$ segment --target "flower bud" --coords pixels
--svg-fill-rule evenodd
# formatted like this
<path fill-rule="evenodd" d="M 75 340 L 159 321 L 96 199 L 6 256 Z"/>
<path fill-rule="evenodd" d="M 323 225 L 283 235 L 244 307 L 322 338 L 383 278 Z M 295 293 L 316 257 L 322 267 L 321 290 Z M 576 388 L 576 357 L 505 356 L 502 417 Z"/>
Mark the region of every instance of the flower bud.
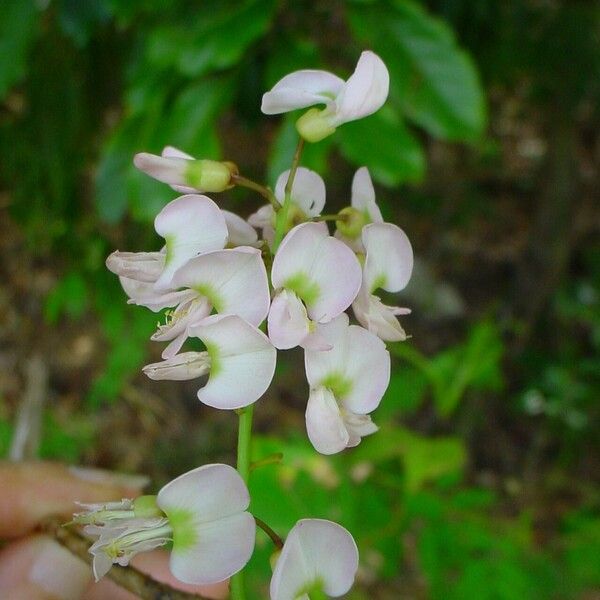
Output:
<path fill-rule="evenodd" d="M 221 192 L 231 187 L 231 176 L 237 171 L 237 167 L 231 162 L 221 162 L 204 159 L 199 160 L 189 160 L 183 175 L 185 184 L 202 191 L 207 192 Z"/>
<path fill-rule="evenodd" d="M 355 239 L 360 236 L 363 226 L 369 222 L 368 218 L 364 213 L 353 207 L 346 207 L 339 212 L 340 215 L 344 215 L 345 219 L 336 221 L 336 229 L 344 236 L 351 239 Z"/>
<path fill-rule="evenodd" d="M 336 128 L 331 125 L 325 111 L 314 108 L 312 108 L 299 118 L 296 123 L 296 127 L 302 138 L 309 142 L 318 142 L 334 133 Z"/>

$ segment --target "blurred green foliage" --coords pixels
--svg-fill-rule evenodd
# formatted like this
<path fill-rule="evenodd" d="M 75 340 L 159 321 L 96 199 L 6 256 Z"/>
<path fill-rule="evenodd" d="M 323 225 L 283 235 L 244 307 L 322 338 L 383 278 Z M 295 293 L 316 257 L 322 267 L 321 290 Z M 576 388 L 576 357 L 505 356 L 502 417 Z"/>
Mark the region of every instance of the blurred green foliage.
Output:
<path fill-rule="evenodd" d="M 498 143 L 487 135 L 487 90 L 528 80 L 529 101 L 554 115 L 564 109 L 570 118 L 585 100 L 588 112 L 597 112 L 600 75 L 599 13 L 593 2 L 359 0 L 332 2 L 256 0 L 210 2 L 141 0 L 4 0 L 0 5 L 0 183 L 10 194 L 10 215 L 20 225 L 32 256 L 50 262 L 61 275 L 43 303 L 47 327 L 91 322 L 105 343 L 105 363 L 84 391 L 90 415 L 99 415 L 138 375 L 158 316 L 127 305 L 116 278 L 104 271 L 104 257 L 114 249 L 157 248 L 149 222 L 174 193 L 132 168 L 132 155 L 139 151 L 158 152 L 168 143 L 199 157 L 237 159 L 250 176 L 272 183 L 288 167 L 296 144 L 295 115 L 265 120 L 259 112 L 261 94 L 285 74 L 298 68 L 327 68 L 348 77 L 361 50 L 368 47 L 382 55 L 391 73 L 391 95 L 386 107 L 369 118 L 342 126 L 336 135 L 307 149 L 302 163 L 335 180 L 341 157 L 354 167 L 367 165 L 377 183 L 398 195 L 399 186 L 422 182 L 427 174 L 427 147 L 432 139 L 480 146 L 484 158 L 497 157 Z M 486 420 L 493 403 L 501 402 L 501 416 L 552 440 L 553 468 L 565 477 L 570 465 L 585 453 L 600 417 L 600 254 L 594 250 L 584 257 L 580 273 L 561 284 L 551 303 L 548 327 L 563 333 L 559 344 L 530 343 L 517 360 L 509 354 L 507 330 L 516 327 L 498 319 L 496 309 L 470 316 L 465 331 L 440 350 L 424 352 L 411 342 L 390 346 L 395 365 L 390 386 L 375 419 L 382 429 L 351 452 L 329 458 L 317 455 L 302 434 L 289 431 L 255 438 L 254 458 L 283 451 L 283 465 L 260 467 L 252 476 L 253 510 L 282 535 L 301 517 L 323 517 L 337 520 L 355 533 L 362 555 L 361 582 L 350 598 L 388 598 L 407 597 L 504 600 L 576 598 L 585 591 L 600 589 L 600 522 L 597 489 L 577 489 L 579 497 L 553 519 L 557 527 L 548 535 L 533 518 L 531 505 L 511 501 L 511 491 L 481 483 L 476 477 L 488 439 L 474 445 L 468 431 L 473 419 Z M 76 462 L 94 442 L 94 421 L 77 417 L 69 422 L 47 410 L 41 455 Z M 264 598 L 271 547 L 261 537 L 251 570 L 254 597 Z M 440 201 L 409 192 L 404 207 L 416 215 L 435 216 Z M 0 453 L 7 453 L 10 437 L 8 413 L 0 397 Z M 485 206 L 465 201 L 456 217 L 466 228 Z M 384 192 L 380 200 L 384 214 L 394 215 L 398 209 Z M 402 587 L 407 575 L 416 589 Z"/>

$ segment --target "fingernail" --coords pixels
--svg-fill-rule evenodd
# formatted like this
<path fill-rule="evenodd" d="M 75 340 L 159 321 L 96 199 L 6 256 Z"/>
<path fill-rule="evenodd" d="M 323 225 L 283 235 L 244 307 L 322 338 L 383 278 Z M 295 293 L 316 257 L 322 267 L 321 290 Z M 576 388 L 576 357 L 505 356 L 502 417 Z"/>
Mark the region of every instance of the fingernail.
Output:
<path fill-rule="evenodd" d="M 63 600 L 79 600 L 91 579 L 91 570 L 85 563 L 54 541 L 47 539 L 39 539 L 39 545 L 29 571 L 29 580 L 50 596 Z"/>
<path fill-rule="evenodd" d="M 71 474 L 79 479 L 92 483 L 124 487 L 128 487 L 140 490 L 147 486 L 150 480 L 146 475 L 134 474 L 118 473 L 102 469 L 74 466 L 70 466 L 69 471 Z"/>

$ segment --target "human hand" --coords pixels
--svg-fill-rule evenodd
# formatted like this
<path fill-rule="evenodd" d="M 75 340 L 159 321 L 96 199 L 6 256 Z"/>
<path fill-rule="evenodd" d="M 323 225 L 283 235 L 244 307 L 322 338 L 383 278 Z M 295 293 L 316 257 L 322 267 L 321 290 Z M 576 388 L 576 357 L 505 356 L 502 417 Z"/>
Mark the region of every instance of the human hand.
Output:
<path fill-rule="evenodd" d="M 59 464 L 46 462 L 14 463 L 0 462 L 0 540 L 7 540 L 6 544 L 0 546 L 0 597 L 7 600 L 136 600 L 136 596 L 120 588 L 107 578 L 95 583 L 89 566 L 49 537 L 34 531 L 44 519 L 53 516 L 71 518 L 75 508 L 74 502 L 100 502 L 138 496 L 145 482 L 142 477 L 127 477 L 102 470 L 71 468 Z M 227 582 L 208 586 L 190 586 L 175 580 L 168 570 L 168 554 L 161 550 L 137 555 L 131 564 L 155 579 L 185 591 L 216 599 L 227 598 Z"/>

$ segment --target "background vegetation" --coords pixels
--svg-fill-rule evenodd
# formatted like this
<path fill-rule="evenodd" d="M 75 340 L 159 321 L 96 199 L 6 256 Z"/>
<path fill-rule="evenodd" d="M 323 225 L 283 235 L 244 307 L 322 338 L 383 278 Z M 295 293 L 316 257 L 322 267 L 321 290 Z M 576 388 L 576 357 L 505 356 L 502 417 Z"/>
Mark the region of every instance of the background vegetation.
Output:
<path fill-rule="evenodd" d="M 158 359 L 159 347 L 148 342 L 157 316 L 127 304 L 117 281 L 103 266 L 109 251 L 158 248 L 150 221 L 173 193 L 132 168 L 132 154 L 173 144 L 197 156 L 235 160 L 247 175 L 271 183 L 289 163 L 295 142 L 293 119 L 265 118 L 259 111 L 260 97 L 281 75 L 298 68 L 325 68 L 348 75 L 362 49 L 371 48 L 382 56 L 390 69 L 392 88 L 387 107 L 368 119 L 348 125 L 307 152 L 304 164 L 324 172 L 331 211 L 348 203 L 352 171 L 364 163 L 372 170 L 384 216 L 406 229 L 419 261 L 403 300 L 414 312 L 403 321 L 413 338 L 392 348 L 395 366 L 391 385 L 375 417 L 382 430 L 355 450 L 330 459 L 314 454 L 304 434 L 303 413 L 307 392 L 300 352 L 281 353 L 275 387 L 257 406 L 256 456 L 284 449 L 284 464 L 257 469 L 252 478 L 253 511 L 283 534 L 300 516 L 330 517 L 349 527 L 357 538 L 362 558 L 359 582 L 350 597 L 502 600 L 600 598 L 599 427 L 600 365 L 600 213 L 598 199 L 600 159 L 600 10 L 596 1 L 488 0 L 237 1 L 147 0 L 3 0 L 0 7 L 0 452 L 7 454 L 16 428 L 40 414 L 39 454 L 44 457 L 152 474 L 156 485 L 200 463 L 233 460 L 235 418 L 199 405 L 194 384 L 148 383 L 140 373 L 141 364 Z M 262 536 L 251 566 L 255 598 L 264 598 L 270 548 Z M 248 216 L 260 203 L 260 199 L 235 190 L 218 201 Z"/>

